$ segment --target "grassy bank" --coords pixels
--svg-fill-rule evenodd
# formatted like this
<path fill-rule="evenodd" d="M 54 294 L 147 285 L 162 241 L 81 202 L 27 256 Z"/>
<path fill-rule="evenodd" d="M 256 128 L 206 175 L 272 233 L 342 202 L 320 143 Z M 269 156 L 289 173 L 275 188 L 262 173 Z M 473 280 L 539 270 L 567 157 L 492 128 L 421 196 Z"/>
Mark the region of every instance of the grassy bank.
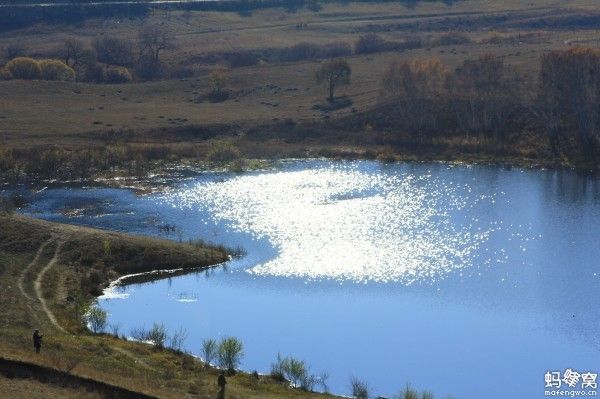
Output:
<path fill-rule="evenodd" d="M 80 317 L 82 307 L 89 303 L 109 281 L 123 275 L 159 269 L 198 268 L 223 262 L 229 257 L 222 249 L 193 245 L 183 245 L 161 240 L 47 222 L 14 215 L 0 215 L 0 353 L 0 358 L 9 361 L 17 361 L 32 365 L 30 378 L 7 378 L 6 374 L 0 373 L 0 397 L 23 398 L 103 398 L 102 389 L 94 390 L 93 381 L 159 398 L 215 398 L 218 388 L 216 383 L 217 369 L 207 368 L 193 356 L 166 349 L 159 350 L 147 345 L 128 341 L 106 334 L 91 334 L 85 329 Z M 227 398 L 311 398 L 319 395 L 292 390 L 268 377 L 257 377 L 243 373 L 239 373 L 229 379 Z M 45 335 L 42 353 L 36 356 L 31 343 L 31 331 L 38 327 Z M 51 370 L 55 378 L 34 377 L 45 369 Z M 77 387 L 77 379 L 87 379 L 93 382 Z M 60 382 L 61 373 L 73 376 Z M 2 363 L 0 368 L 6 369 L 6 364 Z"/>
<path fill-rule="evenodd" d="M 430 137 L 420 142 L 410 135 L 399 135 L 372 128 L 371 116 L 367 114 L 325 123 L 279 123 L 255 126 L 223 125 L 197 125 L 179 128 L 132 132 L 127 139 L 109 139 L 77 145 L 20 147 L 0 149 L 0 183 L 37 182 L 46 179 L 72 180 L 128 176 L 143 177 L 151 173 L 173 173 L 173 167 L 212 168 L 226 167 L 235 171 L 251 169 L 266 164 L 258 160 L 275 160 L 289 158 L 376 159 L 387 162 L 398 161 L 437 161 L 536 167 L 571 167 L 589 171 L 598 167 L 585 159 L 576 140 L 565 140 L 563 153 L 558 157 L 553 155 L 547 139 L 541 134 L 531 133 L 510 135 L 502 141 L 489 137 L 455 135 Z"/>

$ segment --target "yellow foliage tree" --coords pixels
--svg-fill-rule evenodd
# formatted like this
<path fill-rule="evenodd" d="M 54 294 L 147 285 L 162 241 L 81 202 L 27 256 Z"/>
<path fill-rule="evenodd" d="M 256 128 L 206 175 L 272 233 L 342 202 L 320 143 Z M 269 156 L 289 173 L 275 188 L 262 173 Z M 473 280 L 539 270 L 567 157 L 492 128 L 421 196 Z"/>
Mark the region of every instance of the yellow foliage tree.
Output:
<path fill-rule="evenodd" d="M 40 69 L 42 79 L 47 80 L 67 81 L 71 81 L 75 80 L 75 73 L 74 69 L 70 67 L 65 63 L 61 61 L 52 59 L 43 59 L 38 62 Z"/>
<path fill-rule="evenodd" d="M 27 57 L 18 57 L 13 59 L 6 64 L 6 67 L 11 74 L 13 78 L 18 79 L 28 80 L 39 79 L 41 76 L 41 70 L 39 65 L 37 61 L 31 58 Z"/>

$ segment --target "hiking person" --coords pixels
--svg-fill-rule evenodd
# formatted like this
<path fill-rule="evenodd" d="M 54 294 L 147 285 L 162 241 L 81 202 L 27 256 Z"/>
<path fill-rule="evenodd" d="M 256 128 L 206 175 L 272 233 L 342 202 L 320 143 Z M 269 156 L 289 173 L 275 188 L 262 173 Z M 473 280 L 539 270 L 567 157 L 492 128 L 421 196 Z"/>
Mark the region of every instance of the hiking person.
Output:
<path fill-rule="evenodd" d="M 36 329 L 33 334 L 33 345 L 35 349 L 36 353 L 38 353 L 39 354 L 41 349 L 42 341 L 43 336 L 40 333 L 38 329 Z"/>
<path fill-rule="evenodd" d="M 218 385 L 220 389 L 219 392 L 219 398 L 224 398 L 225 391 L 225 387 L 227 383 L 226 379 L 223 372 L 221 372 L 218 377 Z"/>

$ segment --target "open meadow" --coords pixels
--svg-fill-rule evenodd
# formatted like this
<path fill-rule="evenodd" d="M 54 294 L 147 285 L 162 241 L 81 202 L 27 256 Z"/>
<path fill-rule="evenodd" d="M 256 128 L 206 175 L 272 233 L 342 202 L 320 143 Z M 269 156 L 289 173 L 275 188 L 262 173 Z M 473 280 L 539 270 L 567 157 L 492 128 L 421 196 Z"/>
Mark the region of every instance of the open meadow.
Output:
<path fill-rule="evenodd" d="M 599 47 L 600 34 L 586 19 L 597 18 L 600 9 L 586 1 L 510 1 L 504 2 L 468 0 L 449 5 L 439 2 L 426 2 L 410 7 L 397 3 L 326 3 L 318 13 L 304 8 L 294 12 L 278 8 L 254 11 L 248 16 L 229 12 L 176 11 L 155 11 L 145 19 L 91 19 L 76 25 L 52 25 L 31 27 L 0 34 L 0 49 L 18 42 L 26 54 L 35 58 L 61 58 L 65 41 L 75 38 L 91 46 L 95 39 L 107 36 L 123 38 L 135 42 L 139 30 L 146 25 L 160 25 L 172 36 L 173 45 L 160 55 L 171 68 L 185 70 L 185 77 L 175 78 L 166 76 L 158 81 L 121 84 L 97 84 L 81 82 L 0 81 L 0 144 L 11 146 L 35 144 L 70 144 L 93 143 L 102 131 L 165 129 L 179 126 L 211 124 L 264 124 L 288 118 L 295 121 L 318 121 L 370 110 L 376 105 L 384 71 L 393 60 L 439 59 L 452 69 L 467 59 L 475 59 L 484 54 L 491 54 L 533 79 L 541 55 L 552 49 L 563 49 L 576 44 Z M 417 48 L 346 55 L 352 70 L 351 84 L 340 88 L 339 94 L 352 99 L 352 106 L 325 113 L 312 108 L 325 100 L 326 90 L 315 83 L 313 75 L 322 59 L 269 60 L 271 53 L 303 43 L 322 45 L 334 43 L 347 45 L 351 50 L 360 36 L 372 32 L 389 41 L 420 40 Z M 232 92 L 226 101 L 214 103 L 204 97 L 210 86 L 209 75 L 214 68 L 227 68 L 228 88 Z M 254 65 L 231 67 L 226 57 L 240 52 L 257 54 L 250 60 L 241 60 Z M 442 38 L 450 31 L 460 35 L 448 44 Z"/>

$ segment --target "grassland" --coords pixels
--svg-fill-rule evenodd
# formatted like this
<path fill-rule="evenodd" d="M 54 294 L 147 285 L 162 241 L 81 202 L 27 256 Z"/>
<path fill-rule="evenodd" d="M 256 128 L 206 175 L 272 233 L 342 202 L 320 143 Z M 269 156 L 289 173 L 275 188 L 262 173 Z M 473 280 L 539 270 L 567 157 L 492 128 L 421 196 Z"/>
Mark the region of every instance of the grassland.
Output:
<path fill-rule="evenodd" d="M 439 58 L 452 68 L 467 59 L 489 52 L 504 59 L 506 63 L 526 73 L 532 73 L 537 69 L 539 56 L 550 49 L 565 48 L 574 43 L 598 46 L 600 34 L 587 23 L 600 9 L 587 1 L 459 1 L 451 6 L 440 3 L 420 3 L 411 9 L 397 3 L 351 3 L 345 6 L 335 3 L 327 4 L 317 13 L 304 9 L 291 13 L 283 9 L 266 9 L 244 17 L 234 13 L 179 11 L 157 11 L 145 20 L 93 19 L 76 26 L 38 26 L 1 34 L 0 49 L 16 41 L 26 46 L 30 55 L 44 57 L 59 54 L 65 39 L 77 37 L 90 43 L 97 37 L 108 35 L 135 39 L 139 27 L 158 23 L 173 34 L 177 47 L 164 53 L 165 63 L 195 69 L 195 77 L 133 84 L 101 85 L 80 83 L 0 81 L 0 146 L 27 146 L 33 144 L 96 144 L 101 132 L 110 131 L 161 129 L 190 125 L 225 124 L 258 125 L 288 118 L 301 122 L 321 121 L 371 109 L 376 103 L 383 71 L 393 59 Z M 314 84 L 313 75 L 319 61 L 305 61 L 289 63 L 260 63 L 250 67 L 233 68 L 228 72 L 232 97 L 227 101 L 216 104 L 200 100 L 207 87 L 207 74 L 218 65 L 202 62 L 207 53 L 275 49 L 303 42 L 320 43 L 344 42 L 352 45 L 360 35 L 372 31 L 391 41 L 417 36 L 426 43 L 434 43 L 436 38 L 450 30 L 459 30 L 469 37 L 471 43 L 449 46 L 427 45 L 419 49 L 350 56 L 349 61 L 353 69 L 352 84 L 338 92 L 353 100 L 353 106 L 325 114 L 314 110 L 312 106 L 324 101 L 325 89 Z M 490 44 L 491 37 L 506 39 L 496 44 Z"/>
<path fill-rule="evenodd" d="M 90 301 L 109 280 L 128 273 L 147 271 L 152 269 L 206 267 L 227 259 L 227 254 L 222 249 L 178 244 L 165 241 L 52 223 L 18 216 L 0 215 L 0 343 L 0 368 L 4 369 L 6 360 L 16 360 L 79 378 L 85 378 L 159 398 L 214 398 L 217 394 L 216 378 L 218 371 L 206 367 L 194 357 L 169 350 L 157 350 L 149 345 L 127 341 L 108 335 L 92 335 L 84 327 L 78 315 L 78 309 L 82 303 Z M 105 397 L 91 387 L 87 392 L 83 385 L 78 388 L 51 379 L 21 378 L 9 378 L 0 376 L 0 397 L 21 398 L 94 398 Z M 227 398 L 307 398 L 320 396 L 291 390 L 267 377 L 256 378 L 244 372 L 229 378 Z M 31 331 L 38 327 L 45 335 L 41 354 L 36 355 L 31 345 Z"/>
<path fill-rule="evenodd" d="M 383 72 L 392 61 L 438 58 L 451 68 L 489 52 L 525 76 L 526 83 L 533 84 L 542 53 L 579 44 L 600 48 L 600 6 L 588 0 L 464 0 L 449 5 L 443 2 L 421 2 L 411 7 L 395 2 L 326 2 L 318 13 L 303 8 L 294 12 L 280 8 L 253 11 L 250 15 L 227 12 L 156 10 L 146 18 L 90 19 L 75 25 L 46 24 L 0 33 L 0 50 L 19 42 L 33 58 L 59 57 L 66 39 L 78 38 L 89 45 L 98 37 L 113 36 L 135 41 L 141 26 L 161 25 L 173 36 L 176 46 L 160 55 L 169 67 L 193 70 L 192 76 L 123 84 L 97 84 L 78 82 L 0 81 L 0 171 L 14 170 L 17 178 L 29 170 L 47 177 L 73 177 L 91 165 L 106 174 L 147 172 L 151 161 L 205 160 L 218 142 L 227 144 L 247 158 L 306 156 L 363 157 L 390 160 L 427 160 L 494 161 L 518 164 L 550 164 L 547 144 L 532 132 L 510 137 L 502 146 L 476 136 L 434 138 L 427 148 L 404 145 L 391 146 L 382 139 L 388 132 L 373 129 Z M 205 368 L 195 358 L 106 335 L 90 335 L 80 322 L 78 308 L 96 296 L 103 284 L 124 274 L 160 268 L 208 266 L 223 261 L 227 255 L 220 249 L 176 245 L 172 243 L 3 215 L 0 220 L 0 353 L 4 359 L 17 360 L 162 398 L 203 398 L 216 396 L 216 370 Z M 313 74 L 321 59 L 283 62 L 262 59 L 254 65 L 227 69 L 230 96 L 226 101 L 215 103 L 205 100 L 211 70 L 228 66 L 212 55 L 243 51 L 264 54 L 305 42 L 322 45 L 337 42 L 352 46 L 361 35 L 374 32 L 386 40 L 399 41 L 417 38 L 424 44 L 415 49 L 349 55 L 347 59 L 352 69 L 351 85 L 342 87 L 336 94 L 351 99 L 352 105 L 326 113 L 314 108 L 325 101 L 326 91 L 314 82 Z M 8 379 L 0 374 L 0 398 L 97 398 L 101 393 L 32 379 Z M 228 398 L 317 397 L 289 389 L 265 377 L 257 379 L 243 372 L 230 379 Z M 31 329 L 40 327 L 46 335 L 44 350 L 39 356 L 31 351 Z M 439 38 L 450 31 L 459 32 L 469 40 L 462 44 L 439 44 Z M 65 175 L 51 175 L 69 163 Z"/>

